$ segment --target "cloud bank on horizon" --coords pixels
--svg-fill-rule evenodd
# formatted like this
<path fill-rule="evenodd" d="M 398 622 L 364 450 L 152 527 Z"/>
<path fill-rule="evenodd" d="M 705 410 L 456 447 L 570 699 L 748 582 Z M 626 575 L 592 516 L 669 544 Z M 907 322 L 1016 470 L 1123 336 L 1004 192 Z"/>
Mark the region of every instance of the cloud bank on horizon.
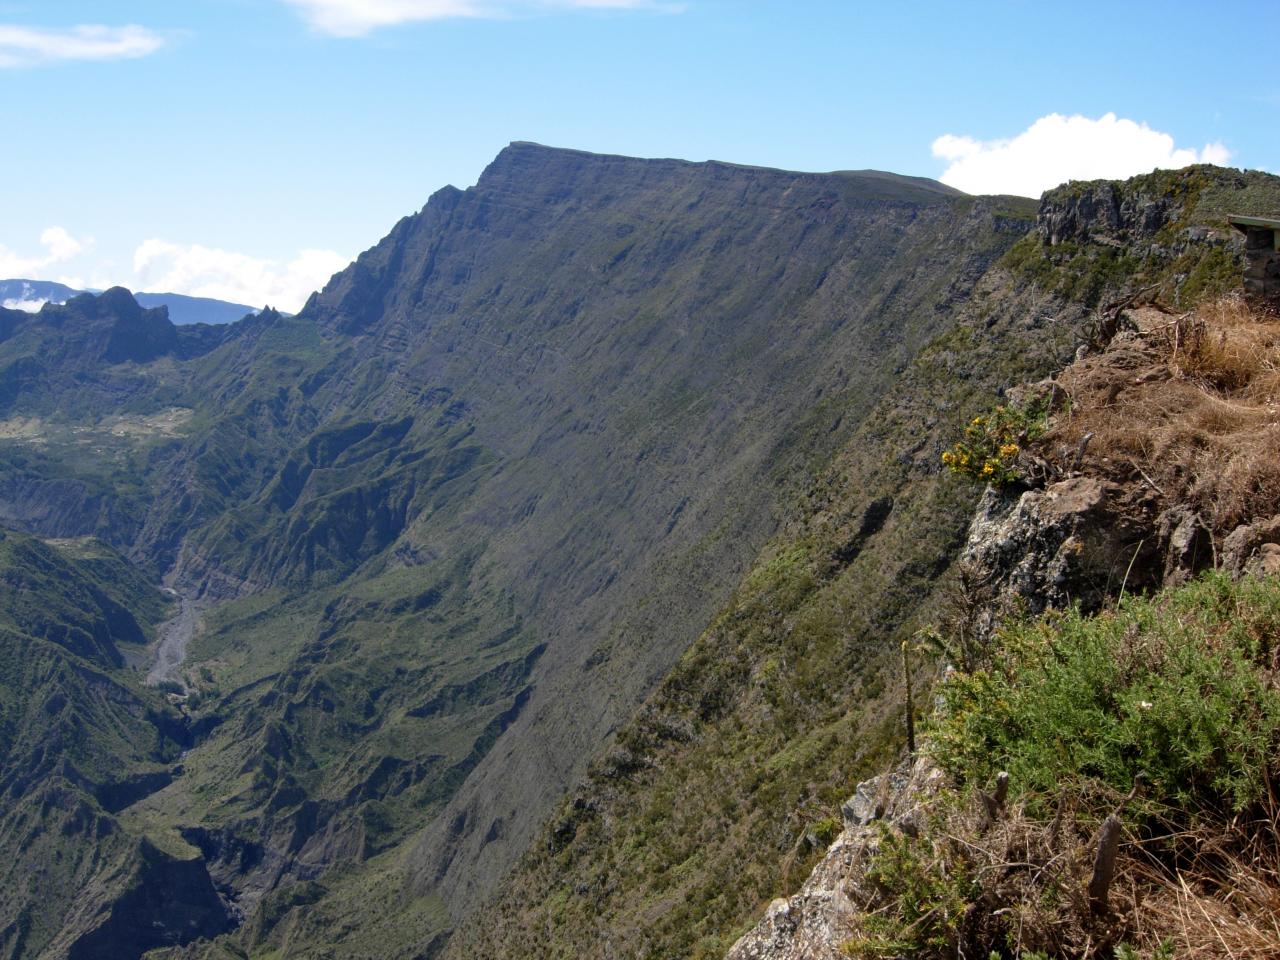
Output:
<path fill-rule="evenodd" d="M 939 180 L 971 194 L 1012 194 L 1037 198 L 1046 190 L 1070 180 L 1123 179 L 1157 169 L 1175 169 L 1198 163 L 1226 164 L 1233 154 L 1220 141 L 1207 144 L 1200 150 L 1176 147 L 1173 136 L 1109 112 L 1096 120 L 1082 115 L 1064 116 L 1056 112 L 1040 118 L 1014 138 L 982 141 L 971 137 L 946 134 L 932 141 L 932 155 L 949 163 Z"/>
<path fill-rule="evenodd" d="M 579 10 L 602 10 L 679 9 L 677 4 L 659 3 L 654 0 L 282 0 L 297 9 L 309 25 L 320 32 L 339 37 L 361 37 L 381 28 L 414 22 L 467 18 L 503 18 L 527 14 Z"/>
<path fill-rule="evenodd" d="M 331 276 L 347 266 L 351 259 L 331 250 L 304 249 L 286 263 L 197 244 L 183 245 L 153 237 L 138 245 L 133 258 L 134 290 L 178 293 L 245 304 L 256 307 L 270 305 L 293 313 L 301 308 L 311 293 L 322 288 Z"/>
<path fill-rule="evenodd" d="M 135 25 L 112 27 L 97 25 L 80 25 L 64 28 L 45 28 L 0 24 L 0 68 L 21 68 L 67 61 L 100 61 L 141 58 L 156 52 L 165 44 L 164 38 L 153 30 Z"/>
<path fill-rule="evenodd" d="M 158 238 L 147 239 L 135 248 L 131 272 L 122 271 L 109 264 L 91 264 L 88 274 L 77 269 L 93 246 L 92 238 L 77 238 L 62 227 L 52 226 L 40 233 L 41 254 L 22 254 L 0 245 L 0 279 L 52 280 L 77 289 L 122 286 L 136 292 L 162 292 L 217 299 L 258 308 L 269 305 L 291 312 L 299 310 L 311 293 L 322 288 L 330 277 L 348 265 L 351 259 L 331 250 L 302 249 L 288 263 L 197 244 L 181 244 Z M 43 300 L 8 300 L 2 305 L 10 309 L 38 310 Z"/>
<path fill-rule="evenodd" d="M 92 238 L 76 238 L 61 226 L 51 226 L 40 234 L 40 244 L 45 248 L 43 254 L 27 255 L 19 254 L 0 244 L 0 278 L 44 279 L 50 269 L 64 265 L 92 246 Z"/>

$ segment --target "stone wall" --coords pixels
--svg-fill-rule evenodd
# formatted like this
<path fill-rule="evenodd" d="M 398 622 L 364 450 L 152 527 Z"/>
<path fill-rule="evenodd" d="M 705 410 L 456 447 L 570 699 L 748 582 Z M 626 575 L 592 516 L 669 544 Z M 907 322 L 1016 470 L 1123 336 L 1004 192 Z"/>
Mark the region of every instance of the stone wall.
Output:
<path fill-rule="evenodd" d="M 1280 310 L 1280 252 L 1277 248 L 1277 231 L 1270 228 L 1248 227 L 1244 232 L 1246 241 L 1244 283 L 1245 293 L 1249 298 L 1273 309 Z"/>

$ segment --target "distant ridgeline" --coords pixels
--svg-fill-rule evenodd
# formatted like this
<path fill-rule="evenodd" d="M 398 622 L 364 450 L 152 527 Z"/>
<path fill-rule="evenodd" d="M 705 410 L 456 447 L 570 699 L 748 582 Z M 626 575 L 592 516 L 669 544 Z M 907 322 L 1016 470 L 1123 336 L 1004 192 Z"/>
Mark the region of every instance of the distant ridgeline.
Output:
<path fill-rule="evenodd" d="M 145 308 L 165 306 L 173 323 L 183 325 L 200 323 L 215 324 L 230 323 L 257 312 L 258 308 L 215 299 L 168 293 L 136 293 L 136 301 Z M 60 304 L 84 292 L 57 282 L 15 279 L 0 280 L 0 305 L 8 309 L 36 310 L 46 302 Z"/>
<path fill-rule="evenodd" d="M 0 625 L 20 652 L 0 674 L 0 727 L 14 742 L 0 769 L 0 855 L 30 882 L 0 884 L 0 957 L 230 957 L 717 956 L 774 896 L 798 886 L 830 827 L 819 822 L 895 744 L 890 651 L 913 629 L 959 550 L 977 492 L 938 471 L 943 444 L 1004 387 L 1053 372 L 1072 356 L 1099 300 L 1146 272 L 1179 291 L 1239 281 L 1240 247 L 1208 202 L 1279 196 L 1276 179 L 1208 168 L 1044 201 L 966 196 L 931 181 L 873 172 L 806 174 L 731 165 L 603 156 L 520 143 L 504 149 L 470 190 L 442 189 L 290 317 L 270 310 L 221 326 L 179 326 L 119 288 L 31 313 L 0 309 L 0 525 L 12 529 L 0 571 Z M 147 646 L 191 620 L 201 614 L 171 691 L 143 687 Z M 1108 233 L 1099 203 L 1153 205 L 1153 236 Z"/>

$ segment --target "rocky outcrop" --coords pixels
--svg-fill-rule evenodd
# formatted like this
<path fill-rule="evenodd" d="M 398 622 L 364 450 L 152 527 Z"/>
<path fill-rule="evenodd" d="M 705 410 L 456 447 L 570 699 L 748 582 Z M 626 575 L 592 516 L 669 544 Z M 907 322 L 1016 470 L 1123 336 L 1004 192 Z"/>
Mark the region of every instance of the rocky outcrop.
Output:
<path fill-rule="evenodd" d="M 1147 241 L 1181 212 L 1181 204 L 1166 194 L 1155 195 L 1126 191 L 1123 184 L 1110 181 L 1097 181 L 1089 183 L 1078 183 L 1050 192 L 1042 200 L 1036 229 L 1045 243 L 1054 246 L 1067 242 L 1085 243 L 1094 240 L 1130 243 L 1136 241 Z"/>
<path fill-rule="evenodd" d="M 1280 573 L 1280 516 L 1274 516 L 1248 524 L 1240 525 L 1224 539 L 1221 555 L 1221 565 L 1235 575 L 1270 575 Z"/>
<path fill-rule="evenodd" d="M 1153 252 L 1178 253 L 1192 245 L 1229 246 L 1238 253 L 1243 247 L 1243 240 L 1222 229 L 1224 222 L 1201 215 L 1197 208 L 1205 193 L 1229 189 L 1247 189 L 1265 180 L 1265 175 L 1240 171 L 1226 171 L 1206 166 L 1194 166 L 1175 171 L 1158 171 L 1124 181 L 1074 181 L 1046 192 L 1041 199 L 1036 229 L 1044 244 L 1051 246 L 1096 243 L 1139 256 Z"/>
<path fill-rule="evenodd" d="M 1022 598 L 1033 613 L 1068 604 L 1084 587 L 1086 557 L 1093 561 L 1100 551 L 1113 558 L 1128 540 L 1107 523 L 1109 509 L 1121 493 L 1116 486 L 1092 477 L 1077 477 L 1056 482 L 1044 488 L 1019 492 L 988 488 L 976 510 L 963 560 L 977 569 L 980 582 L 998 584 L 1001 592 Z"/>
<path fill-rule="evenodd" d="M 875 894 L 864 875 L 884 829 L 918 831 L 917 819 L 926 804 L 944 782 L 943 772 L 924 757 L 891 772 L 859 784 L 855 793 L 842 807 L 843 829 L 797 894 L 772 901 L 757 925 L 734 944 L 725 960 L 844 960 L 848 955 L 840 948 L 856 931 L 856 922 Z"/>
<path fill-rule="evenodd" d="M 1164 508 L 1151 490 L 1080 474 L 1028 490 L 988 488 L 977 508 L 962 559 L 991 600 L 1018 598 L 1018 608 L 1032 615 L 1077 604 L 1090 611 L 1124 588 L 1130 591 L 1179 584 L 1213 564 L 1214 548 L 1208 524 L 1189 505 L 1179 503 Z M 1269 531 L 1240 532 L 1238 555 L 1251 552 L 1270 535 Z M 994 602 L 987 613 L 993 617 L 1000 604 Z"/>

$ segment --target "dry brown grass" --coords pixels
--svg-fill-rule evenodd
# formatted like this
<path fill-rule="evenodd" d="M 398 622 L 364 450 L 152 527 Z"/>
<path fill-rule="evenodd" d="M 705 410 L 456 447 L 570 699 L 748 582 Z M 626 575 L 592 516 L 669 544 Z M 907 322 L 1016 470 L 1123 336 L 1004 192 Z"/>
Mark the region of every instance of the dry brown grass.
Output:
<path fill-rule="evenodd" d="M 1275 960 L 1280 957 L 1280 837 L 1274 809 L 1260 813 L 1253 822 L 1234 823 L 1200 831 L 1183 841 L 1193 849 L 1187 863 L 1171 866 L 1154 855 L 1134 858 L 1130 870 L 1135 883 L 1148 891 L 1133 942 L 1153 948 L 1162 943 L 1172 944 L 1177 958 L 1228 958 L 1232 960 Z"/>
<path fill-rule="evenodd" d="M 1261 392 L 1263 401 L 1275 387 L 1280 353 L 1280 323 L 1275 318 L 1258 315 L 1240 297 L 1229 297 L 1205 305 L 1195 313 L 1176 318 L 1172 347 L 1181 346 L 1170 358 L 1183 375 L 1222 391 L 1253 394 Z"/>
<path fill-rule="evenodd" d="M 1062 449 L 1074 450 L 1086 434 L 1092 434 L 1084 466 L 1090 472 L 1144 484 L 1166 503 L 1183 502 L 1194 506 L 1215 533 L 1225 533 L 1246 519 L 1280 513 L 1280 320 L 1257 315 L 1239 298 L 1228 298 L 1203 307 L 1193 314 L 1169 315 L 1148 307 L 1135 314 L 1139 332 L 1117 339 L 1108 350 L 1070 366 L 1058 379 L 1071 402 L 1039 446 L 1048 459 L 1063 459 Z"/>
<path fill-rule="evenodd" d="M 924 958 L 981 957 L 1006 949 L 1012 957 L 1039 955 L 1055 958 L 1111 958 L 1121 944 L 1134 948 L 1140 956 L 1204 960 L 1280 960 L 1280 836 L 1274 816 L 1260 812 L 1254 822 L 1221 823 L 1210 818 L 1190 830 L 1167 832 L 1154 828 L 1126 826 L 1106 914 L 1095 914 L 1086 895 L 1099 837 L 1099 807 L 1124 808 L 1124 798 L 1106 793 L 1073 796 L 1064 791 L 1052 812 L 1033 815 L 1018 805 L 992 823 L 985 818 L 978 798 L 945 810 L 935 809 L 913 850 L 940 886 L 961 871 L 971 892 L 967 909 L 945 922 L 951 933 L 945 944 L 921 945 L 913 955 Z M 844 953 L 852 957 L 878 956 L 874 919 L 898 908 L 900 892 L 878 890 L 875 882 L 860 875 L 847 889 L 865 910 L 859 932 L 845 944 Z"/>

